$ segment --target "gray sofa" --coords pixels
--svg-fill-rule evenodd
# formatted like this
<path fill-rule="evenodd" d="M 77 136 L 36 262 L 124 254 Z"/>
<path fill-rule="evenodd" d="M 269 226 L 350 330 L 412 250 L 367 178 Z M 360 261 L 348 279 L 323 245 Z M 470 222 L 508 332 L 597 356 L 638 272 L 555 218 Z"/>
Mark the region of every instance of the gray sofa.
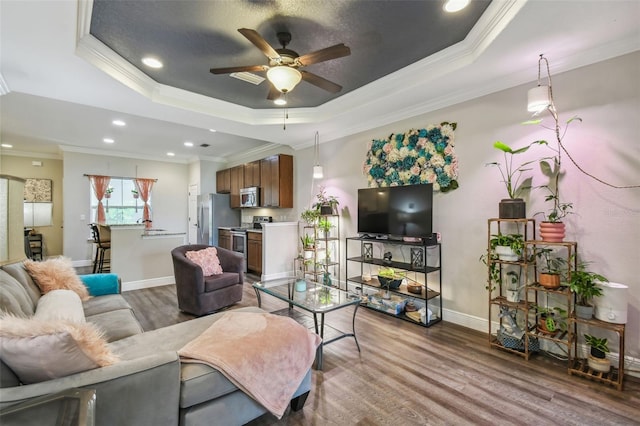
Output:
<path fill-rule="evenodd" d="M 212 424 L 241 425 L 265 413 L 265 409 L 241 391 L 217 370 L 204 364 L 181 363 L 176 351 L 199 335 L 223 314 L 214 314 L 152 331 L 144 332 L 127 302 L 119 293 L 94 297 L 83 303 L 86 321 L 97 325 L 104 330 L 111 349 L 121 359 L 116 364 L 34 384 L 22 384 L 8 366 L 0 362 L 0 409 L 38 397 L 73 388 L 96 389 L 96 425 L 208 425 Z M 32 316 L 41 293 L 20 262 L 2 266 L 0 273 L 0 309 L 22 316 Z M 302 408 L 311 387 L 311 372 L 309 371 L 293 396 L 291 408 L 296 411 Z M 259 308 L 243 308 L 235 311 L 262 312 Z M 43 424 L 42 418 L 33 418 L 31 424 Z"/>

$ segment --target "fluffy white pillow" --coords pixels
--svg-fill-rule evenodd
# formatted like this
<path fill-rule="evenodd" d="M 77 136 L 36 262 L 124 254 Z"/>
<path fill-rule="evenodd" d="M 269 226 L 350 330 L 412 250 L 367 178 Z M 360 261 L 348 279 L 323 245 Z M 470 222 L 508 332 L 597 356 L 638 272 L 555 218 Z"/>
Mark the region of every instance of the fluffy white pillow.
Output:
<path fill-rule="evenodd" d="M 10 367 L 23 384 L 35 383 L 65 376 L 115 363 L 118 359 L 110 350 L 100 331 L 90 323 L 77 323 L 65 320 L 46 321 L 35 319 L 28 319 L 8 315 L 0 319 L 0 357 L 5 364 Z"/>
<path fill-rule="evenodd" d="M 217 256 L 217 251 L 215 247 L 209 247 L 205 249 L 194 251 L 187 251 L 185 254 L 187 258 L 201 267 L 203 271 L 203 275 L 206 276 L 217 275 L 222 274 L 223 271 L 221 267 L 219 259 Z"/>
<path fill-rule="evenodd" d="M 24 263 L 25 268 L 29 273 L 42 292 L 44 294 L 57 289 L 66 289 L 71 290 L 77 293 L 82 301 L 88 300 L 90 297 L 87 289 L 78 276 L 69 258 L 61 257 L 38 261 L 26 260 Z"/>
<path fill-rule="evenodd" d="M 34 318 L 45 321 L 52 320 L 65 320 L 82 323 L 86 322 L 82 302 L 78 294 L 70 290 L 52 290 L 40 298 L 38 302 Z"/>

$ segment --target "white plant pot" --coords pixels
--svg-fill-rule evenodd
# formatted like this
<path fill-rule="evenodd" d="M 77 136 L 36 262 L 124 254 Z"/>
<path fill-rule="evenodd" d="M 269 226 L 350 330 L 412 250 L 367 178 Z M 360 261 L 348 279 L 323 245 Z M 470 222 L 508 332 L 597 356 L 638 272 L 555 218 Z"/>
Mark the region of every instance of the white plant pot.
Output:
<path fill-rule="evenodd" d="M 496 254 L 497 254 L 499 259 L 505 261 L 517 261 L 519 260 L 519 256 L 508 246 L 496 246 L 495 249 Z"/>

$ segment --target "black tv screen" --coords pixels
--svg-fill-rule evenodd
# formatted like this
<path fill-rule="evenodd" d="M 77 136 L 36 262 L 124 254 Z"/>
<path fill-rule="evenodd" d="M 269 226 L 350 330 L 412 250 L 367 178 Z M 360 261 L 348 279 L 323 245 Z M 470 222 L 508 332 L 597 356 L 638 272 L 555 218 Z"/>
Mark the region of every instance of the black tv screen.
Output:
<path fill-rule="evenodd" d="M 432 184 L 421 184 L 404 186 L 358 189 L 358 234 L 404 236 L 410 237 L 429 238 L 432 234 L 432 212 L 433 190 Z"/>

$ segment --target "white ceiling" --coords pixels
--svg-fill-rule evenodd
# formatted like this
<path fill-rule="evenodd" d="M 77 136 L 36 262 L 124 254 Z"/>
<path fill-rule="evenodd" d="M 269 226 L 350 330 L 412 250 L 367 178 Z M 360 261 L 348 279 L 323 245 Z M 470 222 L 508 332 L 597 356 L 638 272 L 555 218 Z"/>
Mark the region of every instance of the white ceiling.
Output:
<path fill-rule="evenodd" d="M 60 149 L 186 162 L 197 157 L 222 161 L 232 160 L 282 143 L 296 149 L 311 146 L 316 131 L 320 132 L 322 143 L 527 82 L 536 80 L 538 55 L 543 52 L 550 61 L 552 73 L 562 72 L 640 49 L 640 1 L 600 0 L 543 1 L 539 0 L 493 1 L 465 41 L 318 107 L 290 109 L 285 131 L 282 110 L 255 110 L 158 84 L 121 59 L 90 35 L 88 30 L 91 2 L 60 0 L 36 1 L 0 0 L 0 137 L 3 143 L 13 144 L 13 153 L 58 153 Z M 116 128 L 110 124 L 116 117 L 128 122 L 125 128 Z M 108 146 L 101 141 L 105 137 L 113 137 L 117 143 Z M 181 144 L 188 139 L 197 146 L 189 149 Z M 168 150 L 177 153 L 173 160 L 166 157 Z M 211 144 L 210 148 L 198 148 L 201 143 Z"/>

